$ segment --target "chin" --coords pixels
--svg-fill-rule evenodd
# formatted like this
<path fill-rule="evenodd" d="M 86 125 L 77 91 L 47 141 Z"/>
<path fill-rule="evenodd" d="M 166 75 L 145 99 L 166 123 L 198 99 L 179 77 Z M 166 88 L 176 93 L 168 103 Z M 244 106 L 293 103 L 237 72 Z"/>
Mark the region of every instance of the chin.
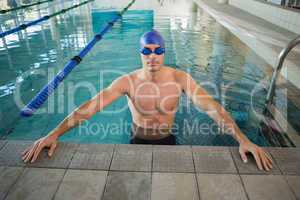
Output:
<path fill-rule="evenodd" d="M 148 66 L 148 70 L 151 72 L 155 72 L 160 70 L 161 66 L 159 65 L 155 65 L 157 66 Z"/>

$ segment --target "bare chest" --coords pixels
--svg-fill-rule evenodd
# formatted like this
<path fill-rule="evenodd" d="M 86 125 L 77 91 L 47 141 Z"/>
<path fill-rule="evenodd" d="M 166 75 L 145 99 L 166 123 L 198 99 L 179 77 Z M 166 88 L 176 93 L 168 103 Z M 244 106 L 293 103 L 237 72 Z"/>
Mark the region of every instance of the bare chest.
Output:
<path fill-rule="evenodd" d="M 145 82 L 134 85 L 134 90 L 131 92 L 130 97 L 131 103 L 130 101 L 130 106 L 139 112 L 144 115 L 150 115 L 158 113 L 163 114 L 170 114 L 176 112 L 176 111 L 181 93 L 181 87 L 175 82 L 166 82 L 158 84 L 151 82 Z"/>

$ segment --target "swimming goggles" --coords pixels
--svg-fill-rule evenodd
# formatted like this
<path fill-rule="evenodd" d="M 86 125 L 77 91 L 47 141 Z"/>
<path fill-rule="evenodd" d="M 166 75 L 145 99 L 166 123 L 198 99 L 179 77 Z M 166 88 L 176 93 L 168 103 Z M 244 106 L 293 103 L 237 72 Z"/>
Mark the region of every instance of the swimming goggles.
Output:
<path fill-rule="evenodd" d="M 161 55 L 165 53 L 165 48 L 159 47 L 155 48 L 153 52 L 151 49 L 145 47 L 141 49 L 140 48 L 140 53 L 142 53 L 144 55 L 150 55 L 151 53 L 155 53 L 157 55 Z"/>

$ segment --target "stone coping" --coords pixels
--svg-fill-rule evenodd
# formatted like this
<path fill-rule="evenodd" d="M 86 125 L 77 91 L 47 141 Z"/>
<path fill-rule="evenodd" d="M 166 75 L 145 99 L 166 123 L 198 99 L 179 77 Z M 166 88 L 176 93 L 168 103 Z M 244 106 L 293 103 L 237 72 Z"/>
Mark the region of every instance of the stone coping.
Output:
<path fill-rule="evenodd" d="M 20 141 L 10 140 L 0 142 L 0 199 L 115 199 L 201 199 L 239 199 L 300 199 L 300 148 L 288 148 L 268 147 L 264 148 L 272 157 L 274 161 L 273 171 L 267 172 L 258 170 L 251 155 L 247 164 L 241 162 L 238 152 L 238 147 L 214 146 L 197 146 L 179 145 L 175 146 L 163 145 L 101 144 L 77 144 L 60 142 L 56 151 L 52 158 L 48 159 L 47 150 L 44 150 L 38 160 L 32 164 L 24 164 L 21 159 L 20 153 L 33 142 L 29 141 Z"/>

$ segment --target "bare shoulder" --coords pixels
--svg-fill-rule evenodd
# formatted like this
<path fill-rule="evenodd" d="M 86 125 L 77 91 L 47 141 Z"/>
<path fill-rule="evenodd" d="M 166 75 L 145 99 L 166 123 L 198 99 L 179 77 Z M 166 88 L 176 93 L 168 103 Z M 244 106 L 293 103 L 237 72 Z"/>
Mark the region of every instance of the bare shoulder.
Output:
<path fill-rule="evenodd" d="M 129 92 L 132 78 L 132 73 L 127 73 L 122 75 L 121 75 L 112 81 L 110 85 L 109 85 L 107 89 L 109 89 L 111 91 L 117 91 L 123 93 L 121 94 L 125 94 Z"/>
<path fill-rule="evenodd" d="M 186 72 L 182 70 L 176 69 L 173 68 L 174 72 L 174 75 L 177 82 L 180 82 L 185 81 L 191 79 L 190 73 L 189 75 L 187 72 Z"/>
<path fill-rule="evenodd" d="M 123 74 L 125 75 L 122 75 L 113 80 L 112 84 L 110 85 L 113 86 L 123 86 L 127 85 L 129 77 L 128 74 Z"/>
<path fill-rule="evenodd" d="M 176 81 L 181 75 L 182 77 L 184 72 L 185 73 L 184 71 L 176 69 L 174 67 L 166 66 L 165 66 L 163 67 L 164 73 L 166 76 L 173 76 L 175 79 Z"/>
<path fill-rule="evenodd" d="M 134 79 L 141 73 L 142 69 L 140 68 L 141 69 L 137 69 L 127 74 L 128 78 L 133 79 Z"/>
<path fill-rule="evenodd" d="M 133 71 L 122 75 L 115 79 L 112 83 L 110 87 L 114 88 L 112 89 L 117 89 L 117 90 L 122 92 L 124 94 L 128 94 L 132 91 L 136 80 L 137 80 L 139 72 L 140 74 L 141 69 L 138 69 Z"/>
<path fill-rule="evenodd" d="M 112 82 L 115 82 L 116 83 L 124 86 L 130 84 L 130 82 L 134 80 L 139 72 L 140 71 L 139 69 L 134 71 L 133 71 L 122 75 L 117 78 Z"/>

